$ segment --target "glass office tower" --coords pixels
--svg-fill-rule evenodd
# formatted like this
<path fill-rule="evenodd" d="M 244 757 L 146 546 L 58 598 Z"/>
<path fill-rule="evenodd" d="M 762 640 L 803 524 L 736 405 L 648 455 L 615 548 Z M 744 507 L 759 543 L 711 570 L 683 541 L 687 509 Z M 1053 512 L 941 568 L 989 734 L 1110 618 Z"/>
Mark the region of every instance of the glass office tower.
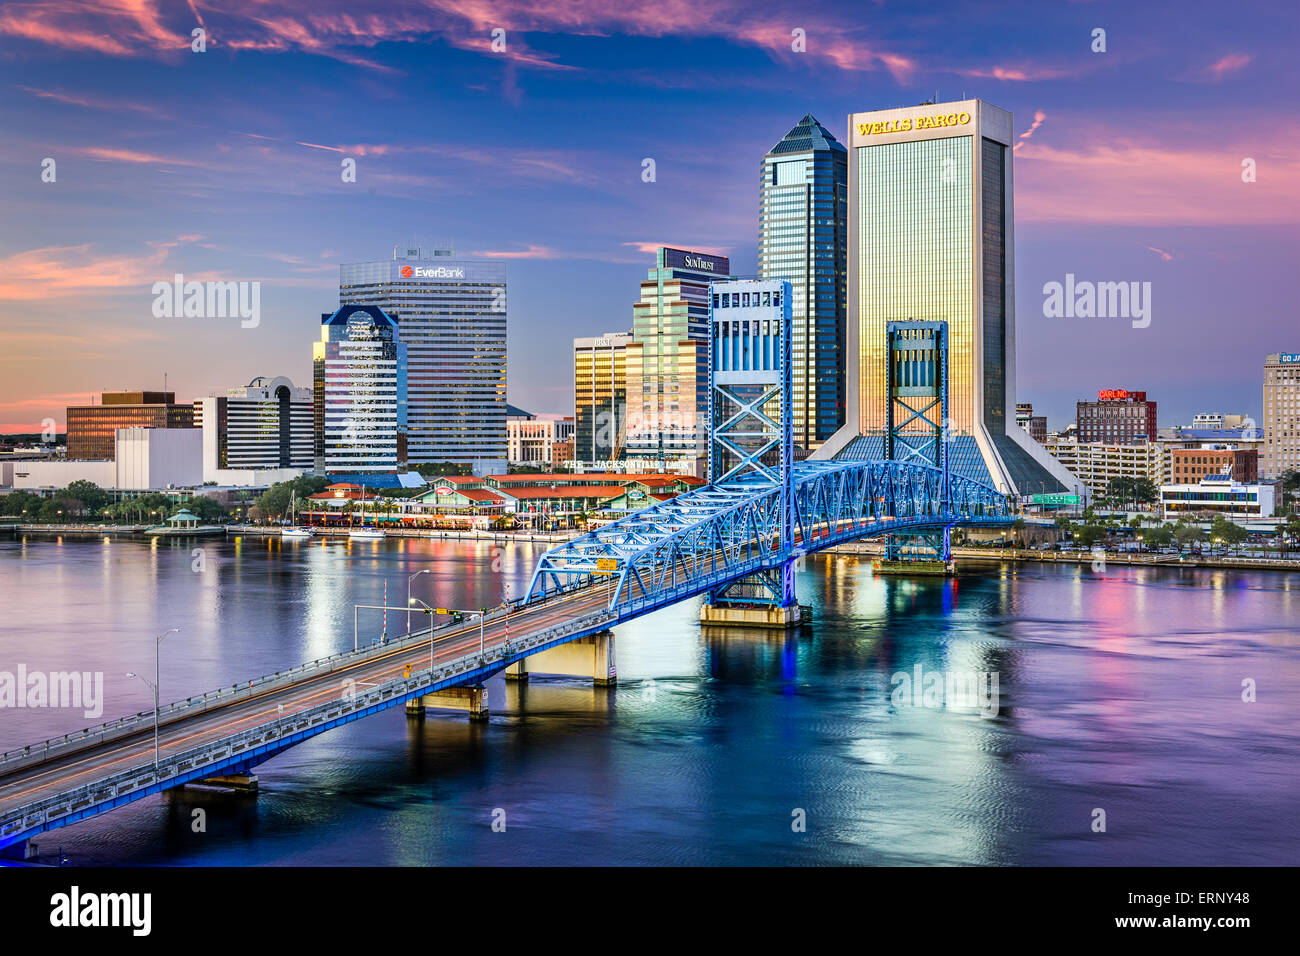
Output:
<path fill-rule="evenodd" d="M 950 468 L 1011 494 L 1072 491 L 1083 486 L 1021 429 L 1015 427 L 1015 353 L 1011 114 L 977 99 L 855 114 L 849 116 L 848 282 L 849 422 L 816 457 L 882 458 L 889 397 L 886 382 L 887 328 L 890 322 L 945 321 L 948 329 Z"/>
<path fill-rule="evenodd" d="M 451 249 L 395 247 L 392 260 L 340 265 L 340 304 L 372 304 L 400 316 L 401 339 L 408 349 L 409 420 L 407 437 L 409 466 L 449 464 L 452 469 L 482 474 L 505 473 L 507 460 L 506 399 L 506 264 L 486 259 L 456 259 Z"/>
<path fill-rule="evenodd" d="M 342 307 L 334 313 L 322 315 L 320 341 L 314 343 L 313 362 L 314 366 L 315 471 L 339 481 L 350 480 L 375 486 L 398 485 L 397 474 L 405 470 L 407 414 L 407 351 L 401 342 L 397 319 L 375 305 Z"/>
<path fill-rule="evenodd" d="M 597 337 L 574 338 L 574 460 L 587 465 L 610 463 L 610 470 L 621 470 L 611 465 L 625 457 L 627 405 L 627 347 L 632 341 L 631 333 L 610 333 Z"/>
<path fill-rule="evenodd" d="M 760 169 L 760 227 L 758 269 L 761 279 L 787 279 L 792 285 L 793 387 L 794 443 L 812 452 L 845 423 L 847 202 L 848 150 L 809 114 L 763 157 Z"/>
<path fill-rule="evenodd" d="M 641 298 L 633 307 L 633 341 L 627 345 L 627 457 L 660 461 L 663 467 L 703 475 L 707 450 L 709 287 L 713 279 L 729 277 L 729 258 L 662 246 L 656 252 L 656 264 L 641 283 Z"/>

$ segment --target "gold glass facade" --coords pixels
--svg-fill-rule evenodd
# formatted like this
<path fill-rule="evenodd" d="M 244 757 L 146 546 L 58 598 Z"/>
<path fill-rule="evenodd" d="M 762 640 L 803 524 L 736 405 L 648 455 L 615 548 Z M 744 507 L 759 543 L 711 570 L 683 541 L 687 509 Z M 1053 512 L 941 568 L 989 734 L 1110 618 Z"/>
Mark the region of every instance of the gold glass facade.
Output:
<path fill-rule="evenodd" d="M 886 427 L 886 325 L 893 321 L 947 321 L 949 330 L 950 434 L 971 434 L 974 420 L 973 195 L 972 137 L 958 136 L 855 148 L 857 218 L 852 227 L 858 230 L 856 271 L 860 352 L 859 419 L 863 434 L 881 431 Z"/>
<path fill-rule="evenodd" d="M 631 341 L 630 335 L 609 335 L 605 337 L 574 339 L 574 371 L 575 425 L 573 458 L 584 463 L 616 460 L 624 457 L 626 442 L 628 345 Z"/>

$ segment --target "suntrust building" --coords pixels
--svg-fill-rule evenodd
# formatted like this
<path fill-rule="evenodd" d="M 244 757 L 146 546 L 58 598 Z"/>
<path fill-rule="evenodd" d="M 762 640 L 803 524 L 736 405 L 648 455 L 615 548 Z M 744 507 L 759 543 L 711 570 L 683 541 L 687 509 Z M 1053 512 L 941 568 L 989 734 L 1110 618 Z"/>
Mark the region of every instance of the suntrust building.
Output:
<path fill-rule="evenodd" d="M 1015 340 L 1011 114 L 978 99 L 849 115 L 847 424 L 813 457 L 862 460 L 885 457 L 887 422 L 908 419 L 889 403 L 908 401 L 898 388 L 891 395 L 887 372 L 890 324 L 912 322 L 947 323 L 948 400 L 947 433 L 950 468 L 1006 492 L 1023 495 L 1077 490 L 1079 482 L 1015 424 Z"/>

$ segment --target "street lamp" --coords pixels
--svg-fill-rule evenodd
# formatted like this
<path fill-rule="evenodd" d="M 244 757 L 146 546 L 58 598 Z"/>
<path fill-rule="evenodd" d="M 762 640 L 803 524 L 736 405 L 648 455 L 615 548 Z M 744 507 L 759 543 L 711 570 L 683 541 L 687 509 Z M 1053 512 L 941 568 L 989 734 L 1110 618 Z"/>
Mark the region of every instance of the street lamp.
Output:
<path fill-rule="evenodd" d="M 408 626 L 407 635 L 411 635 L 411 605 L 413 601 L 411 594 L 411 587 L 414 577 L 427 573 L 431 573 L 430 569 L 424 569 L 416 572 L 408 577 Z"/>
<path fill-rule="evenodd" d="M 126 674 L 130 678 L 139 678 L 152 688 L 155 700 L 154 729 L 155 771 L 159 766 L 159 715 L 160 703 L 159 696 L 160 674 L 160 647 L 162 640 L 171 633 L 178 632 L 180 628 L 172 628 L 157 637 L 155 647 L 155 681 L 151 682 L 146 678 L 133 672 Z"/>
<path fill-rule="evenodd" d="M 409 621 L 411 610 L 411 605 L 418 603 L 424 608 L 430 619 L 430 663 L 431 681 L 434 668 L 434 639 L 432 618 L 436 611 L 426 603 L 415 598 L 408 598 L 408 635 L 410 632 Z"/>

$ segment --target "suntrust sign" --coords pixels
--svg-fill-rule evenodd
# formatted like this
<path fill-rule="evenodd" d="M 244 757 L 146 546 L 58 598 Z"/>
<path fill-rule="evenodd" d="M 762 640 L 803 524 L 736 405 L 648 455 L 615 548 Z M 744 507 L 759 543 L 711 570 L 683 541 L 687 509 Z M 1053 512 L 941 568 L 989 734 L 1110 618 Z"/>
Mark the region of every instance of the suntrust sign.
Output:
<path fill-rule="evenodd" d="M 954 113 L 858 124 L 859 135 L 868 136 L 942 128 L 964 126 L 970 123 L 972 115 L 968 112 Z"/>
<path fill-rule="evenodd" d="M 464 269 L 440 266 L 433 268 L 402 266 L 399 273 L 402 278 L 464 278 Z"/>

